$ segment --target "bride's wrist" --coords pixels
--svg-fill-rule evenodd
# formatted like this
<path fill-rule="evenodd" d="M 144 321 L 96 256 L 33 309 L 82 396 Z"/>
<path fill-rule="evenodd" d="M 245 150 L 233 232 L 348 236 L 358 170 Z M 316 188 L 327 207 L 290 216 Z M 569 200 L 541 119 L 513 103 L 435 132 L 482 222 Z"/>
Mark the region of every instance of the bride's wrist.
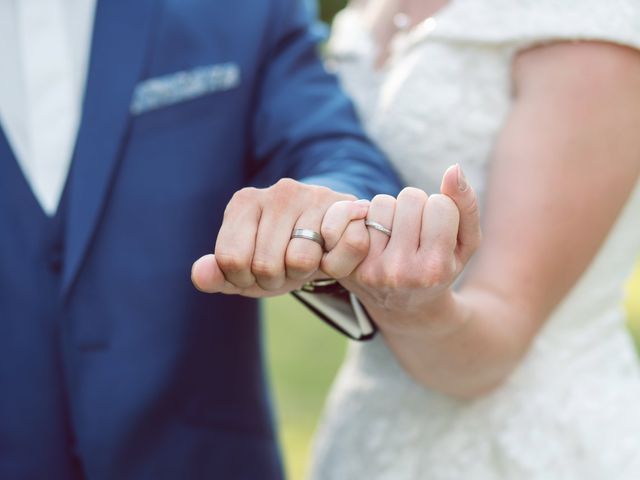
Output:
<path fill-rule="evenodd" d="M 465 326 L 470 316 L 456 293 L 448 288 L 445 292 L 425 305 L 418 307 L 413 311 L 403 310 L 392 310 L 373 307 L 367 309 L 384 335 L 392 335 L 398 337 L 405 337 L 431 339 L 440 339 L 453 335 Z"/>

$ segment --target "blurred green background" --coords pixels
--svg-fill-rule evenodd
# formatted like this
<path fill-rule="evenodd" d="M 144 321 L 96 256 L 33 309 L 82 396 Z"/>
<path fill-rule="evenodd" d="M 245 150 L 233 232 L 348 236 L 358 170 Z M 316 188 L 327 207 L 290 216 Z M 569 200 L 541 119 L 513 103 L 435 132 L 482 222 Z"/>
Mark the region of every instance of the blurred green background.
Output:
<path fill-rule="evenodd" d="M 310 449 L 314 430 L 320 415 L 323 403 L 333 378 L 342 360 L 347 342 L 338 334 L 310 314 L 291 297 L 282 297 L 268 300 L 265 304 L 267 353 L 284 458 L 289 480 L 303 480 L 308 464 Z M 626 305 L 629 315 L 629 324 L 640 348 L 640 263 L 629 285 Z M 345 0 L 320 0 L 319 13 L 324 21 L 329 22 L 337 10 L 344 6 Z"/>

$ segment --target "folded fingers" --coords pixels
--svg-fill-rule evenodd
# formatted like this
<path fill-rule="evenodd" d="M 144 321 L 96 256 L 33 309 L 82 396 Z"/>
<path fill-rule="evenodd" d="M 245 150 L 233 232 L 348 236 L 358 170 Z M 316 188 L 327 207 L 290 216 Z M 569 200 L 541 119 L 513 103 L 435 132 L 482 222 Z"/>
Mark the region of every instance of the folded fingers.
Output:
<path fill-rule="evenodd" d="M 226 208 L 222 225 L 218 234 L 214 251 L 220 271 L 228 282 L 240 288 L 245 288 L 255 284 L 255 277 L 252 272 L 252 264 L 256 241 L 257 230 L 261 215 L 261 205 L 254 199 L 262 194 L 256 189 L 247 188 L 236 192 Z"/>
<path fill-rule="evenodd" d="M 406 187 L 398 194 L 393 223 L 393 231 L 387 247 L 389 254 L 396 256 L 408 257 L 414 255 L 419 248 L 422 223 L 423 212 L 428 196 L 423 190 L 411 187 Z"/>
<path fill-rule="evenodd" d="M 367 216 L 367 222 L 373 225 L 368 228 L 370 238 L 369 253 L 368 257 L 373 258 L 379 257 L 385 250 L 393 234 L 392 229 L 396 207 L 396 199 L 389 195 L 380 194 L 374 197 L 371 202 Z M 387 229 L 388 232 L 382 231 Z"/>
<path fill-rule="evenodd" d="M 321 231 L 325 241 L 325 247 L 327 251 L 322 260 L 321 267 L 322 271 L 332 278 L 341 279 L 351 274 L 367 255 L 369 248 L 369 235 L 364 223 L 369 207 L 369 202 L 361 200 L 353 202 L 337 202 L 329 208 L 323 220 Z"/>
<path fill-rule="evenodd" d="M 423 212 L 422 225 L 420 236 L 420 246 L 419 251 L 423 266 L 425 281 L 427 285 L 446 284 L 451 282 L 461 266 L 456 264 L 456 258 L 455 254 L 460 216 L 458 208 L 454 202 L 447 195 L 437 194 L 429 197 Z"/>
<path fill-rule="evenodd" d="M 294 280 L 303 280 L 309 278 L 316 272 L 320 265 L 324 251 L 324 242 L 321 236 L 318 236 L 316 241 L 309 238 L 291 238 L 286 249 L 285 258 L 285 268 L 287 278 Z M 309 208 L 302 213 L 295 224 L 293 231 L 300 231 L 301 234 L 311 236 L 320 233 L 320 228 L 324 212 L 318 208 Z"/>

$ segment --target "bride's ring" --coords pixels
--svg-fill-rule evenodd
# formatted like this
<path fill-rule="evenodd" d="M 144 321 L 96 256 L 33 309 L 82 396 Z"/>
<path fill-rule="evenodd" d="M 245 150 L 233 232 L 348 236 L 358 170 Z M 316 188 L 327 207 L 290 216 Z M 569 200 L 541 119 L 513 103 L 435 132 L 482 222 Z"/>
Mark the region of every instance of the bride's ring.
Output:
<path fill-rule="evenodd" d="M 324 249 L 324 240 L 320 233 L 310 229 L 298 228 L 292 232 L 291 239 L 300 238 L 310 240 L 320 245 L 320 247 Z"/>
<path fill-rule="evenodd" d="M 381 224 L 377 222 L 368 220 L 365 220 L 365 226 L 370 227 L 388 236 L 389 237 L 391 237 L 392 231 Z"/>

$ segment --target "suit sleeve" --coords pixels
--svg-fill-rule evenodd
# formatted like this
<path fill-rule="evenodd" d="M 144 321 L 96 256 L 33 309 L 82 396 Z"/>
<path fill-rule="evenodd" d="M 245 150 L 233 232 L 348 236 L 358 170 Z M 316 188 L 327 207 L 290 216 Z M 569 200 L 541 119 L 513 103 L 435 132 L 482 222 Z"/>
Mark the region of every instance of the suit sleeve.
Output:
<path fill-rule="evenodd" d="M 397 194 L 400 187 L 400 181 L 382 153 L 372 144 L 363 131 L 351 102 L 341 89 L 335 77 L 326 72 L 318 53 L 318 45 L 324 29 L 316 23 L 309 7 L 309 0 L 274 0 L 274 14 L 269 24 L 272 33 L 262 68 L 252 129 L 253 155 L 251 169 L 251 184 L 258 186 L 268 186 L 283 177 L 294 178 L 309 184 L 322 185 L 340 192 L 353 194 L 359 198 L 369 198 L 379 193 Z M 300 291 L 293 295 L 324 321 L 352 339 L 365 340 L 372 338 L 376 331 L 375 327 L 354 297 L 346 292 L 334 294 L 311 293 Z"/>
<path fill-rule="evenodd" d="M 369 198 L 378 193 L 396 194 L 401 186 L 397 176 L 382 154 L 369 140 L 361 127 L 351 102 L 342 91 L 335 77 L 325 71 L 318 52 L 321 31 L 309 9 L 308 2 L 301 0 L 273 0 L 272 17 L 268 26 L 270 33 L 261 70 L 252 129 L 253 158 L 251 163 L 250 184 L 266 187 L 283 177 L 295 178 L 306 183 L 326 186 L 336 191 L 353 194 L 360 198 Z"/>

